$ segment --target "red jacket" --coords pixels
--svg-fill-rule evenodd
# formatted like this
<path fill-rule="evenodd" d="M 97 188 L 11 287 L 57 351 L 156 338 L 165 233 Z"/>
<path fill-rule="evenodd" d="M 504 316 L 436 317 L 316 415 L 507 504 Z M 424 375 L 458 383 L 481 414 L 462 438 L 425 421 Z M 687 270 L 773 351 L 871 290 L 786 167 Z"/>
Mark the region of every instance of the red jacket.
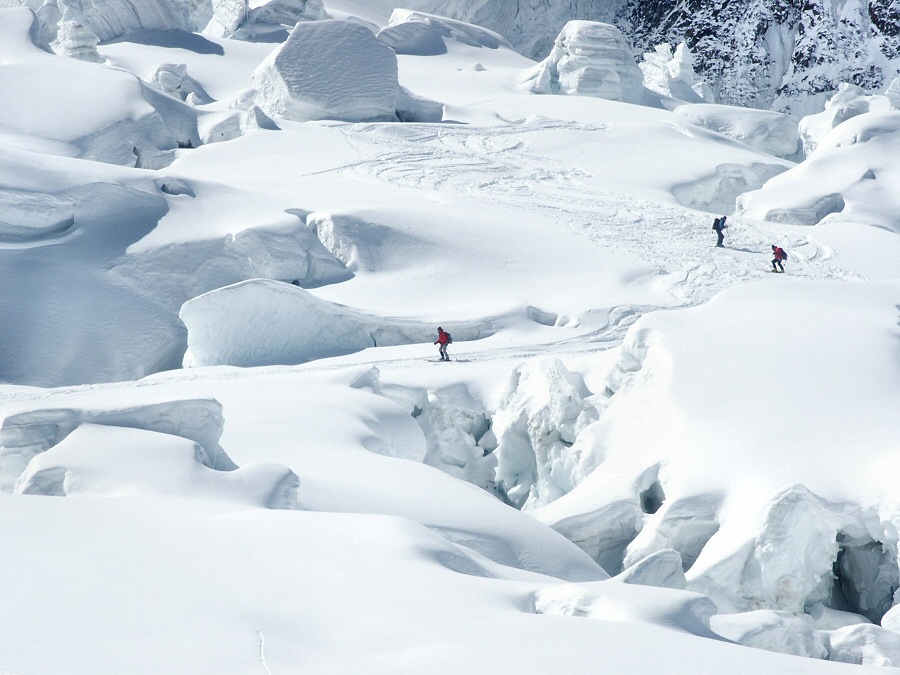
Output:
<path fill-rule="evenodd" d="M 440 344 L 447 344 L 449 341 L 449 335 L 446 331 L 440 330 L 438 334 L 438 338 L 437 343 Z"/>
<path fill-rule="evenodd" d="M 779 247 L 775 247 L 773 255 L 776 260 L 786 260 L 787 256 L 783 249 Z"/>

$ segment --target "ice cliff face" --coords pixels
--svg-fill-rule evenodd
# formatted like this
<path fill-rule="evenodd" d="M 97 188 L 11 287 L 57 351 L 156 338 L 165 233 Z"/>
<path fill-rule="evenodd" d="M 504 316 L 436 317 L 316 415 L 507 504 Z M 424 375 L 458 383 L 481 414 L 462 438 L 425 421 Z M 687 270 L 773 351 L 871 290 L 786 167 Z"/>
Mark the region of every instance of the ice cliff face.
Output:
<path fill-rule="evenodd" d="M 617 25 L 631 42 L 636 53 L 651 52 L 659 44 L 679 45 L 684 40 L 696 57 L 695 70 L 713 88 L 717 102 L 792 112 L 798 116 L 821 110 L 822 103 L 840 82 L 849 82 L 870 90 L 884 89 L 900 68 L 900 6 L 893 0 L 749 0 L 740 3 L 727 0 L 572 0 L 550 3 L 535 0 L 408 0 L 404 6 L 475 23 L 503 34 L 522 54 L 541 60 L 551 51 L 556 33 L 567 22 L 575 19 L 605 22 Z M 387 0 L 372 0 L 376 6 L 392 4 Z"/>
<path fill-rule="evenodd" d="M 840 82 L 850 82 L 870 90 L 883 89 L 896 74 L 900 55 L 900 7 L 889 0 L 812 0 L 802 3 L 795 0 L 755 0 L 744 3 L 733 3 L 726 0 L 679 0 L 675 3 L 658 0 L 629 0 L 616 19 L 637 46 L 645 47 L 660 42 L 672 43 L 685 39 L 697 57 L 697 70 L 713 87 L 720 102 L 787 111 L 800 115 L 820 110 L 823 102 Z"/>

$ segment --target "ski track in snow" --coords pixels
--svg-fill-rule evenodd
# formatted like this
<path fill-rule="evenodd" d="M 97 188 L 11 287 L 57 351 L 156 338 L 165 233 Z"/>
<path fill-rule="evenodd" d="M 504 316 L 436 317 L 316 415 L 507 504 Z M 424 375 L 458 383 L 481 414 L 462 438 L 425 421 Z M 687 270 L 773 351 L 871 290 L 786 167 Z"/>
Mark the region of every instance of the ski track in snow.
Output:
<path fill-rule="evenodd" d="M 788 274 L 811 279 L 862 279 L 859 275 L 833 264 L 833 251 L 811 237 L 781 233 L 775 236 L 748 222 L 732 219 L 726 232 L 726 247 L 716 250 L 711 229 L 712 214 L 638 198 L 598 191 L 583 181 L 590 176 L 584 169 L 535 154 L 526 139 L 529 134 L 555 130 L 599 131 L 604 127 L 547 120 L 502 129 L 455 126 L 362 124 L 345 126 L 347 138 L 363 153 L 375 154 L 374 159 L 343 169 L 358 177 L 426 191 L 450 193 L 564 220 L 571 229 L 600 247 L 615 245 L 639 256 L 666 278 L 678 306 L 700 305 L 722 290 L 741 282 L 759 279 L 769 272 L 771 243 L 776 243 L 789 251 Z"/>
<path fill-rule="evenodd" d="M 643 314 L 660 309 L 685 308 L 705 303 L 719 292 L 737 284 L 768 277 L 773 241 L 788 251 L 787 276 L 815 279 L 863 279 L 858 275 L 833 263 L 833 251 L 810 236 L 782 233 L 766 231 L 751 222 L 730 219 L 723 248 L 715 248 L 711 222 L 714 214 L 627 195 L 601 191 L 585 182 L 592 177 L 584 168 L 541 155 L 528 140 L 529 136 L 558 131 L 601 132 L 609 126 L 546 119 L 503 126 L 489 126 L 401 123 L 346 123 L 338 127 L 363 160 L 316 173 L 338 172 L 354 178 L 422 191 L 455 195 L 563 221 L 572 231 L 599 248 L 612 248 L 633 254 L 654 269 L 656 279 L 646 279 L 671 295 L 672 303 L 665 306 L 619 306 L 609 309 L 609 321 L 604 327 L 545 343 L 468 353 L 479 360 L 526 358 L 548 353 L 571 353 L 619 347 L 629 327 Z M 324 363 L 307 363 L 304 367 L 327 369 L 344 367 L 328 360 Z M 396 359 L 372 359 L 371 364 L 389 363 L 403 367 Z"/>
<path fill-rule="evenodd" d="M 601 191 L 584 182 L 591 175 L 582 168 L 539 155 L 527 139 L 528 135 L 557 130 L 602 131 L 606 126 L 543 119 L 504 127 L 423 124 L 363 123 L 340 125 L 347 139 L 365 159 L 318 173 L 338 172 L 360 179 L 431 192 L 451 194 L 530 213 L 540 212 L 558 220 L 599 248 L 613 248 L 633 253 L 656 271 L 657 283 L 673 298 L 670 306 L 618 306 L 611 308 L 606 326 L 544 343 L 467 352 L 467 359 L 491 361 L 528 358 L 548 354 L 581 353 L 620 346 L 629 327 L 644 314 L 661 309 L 685 308 L 705 303 L 722 290 L 744 282 L 768 278 L 771 257 L 770 246 L 773 241 L 788 251 L 787 276 L 811 279 L 863 279 L 860 275 L 835 265 L 833 251 L 810 236 L 774 232 L 771 222 L 768 231 L 750 222 L 730 218 L 723 249 L 714 247 L 715 235 L 711 229 L 712 214 L 631 196 Z M 304 368 L 328 370 L 346 367 L 328 360 L 303 364 Z M 375 357 L 366 362 L 404 368 L 403 360 Z M 0 395 L 0 399 L 35 400 L 42 394 Z M 240 374 L 220 373 L 205 377 L 230 379 Z M 119 382 L 93 386 L 117 387 Z M 183 372 L 176 379 L 192 379 Z M 416 357 L 407 366 L 419 366 Z"/>

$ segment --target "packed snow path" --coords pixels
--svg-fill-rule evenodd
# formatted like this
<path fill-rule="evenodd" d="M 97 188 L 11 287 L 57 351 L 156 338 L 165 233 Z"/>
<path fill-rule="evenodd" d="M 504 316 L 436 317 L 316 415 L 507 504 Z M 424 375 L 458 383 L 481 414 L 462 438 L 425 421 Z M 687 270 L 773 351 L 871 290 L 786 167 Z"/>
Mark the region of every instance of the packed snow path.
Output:
<path fill-rule="evenodd" d="M 375 154 L 375 158 L 338 169 L 355 176 L 430 192 L 447 192 L 494 204 L 498 203 L 530 213 L 541 212 L 557 218 L 599 247 L 613 247 L 635 253 L 657 270 L 679 305 L 692 306 L 705 302 L 720 291 L 744 281 L 762 278 L 768 272 L 771 243 L 776 243 L 789 251 L 788 274 L 809 278 L 860 279 L 860 275 L 833 264 L 833 250 L 806 234 L 778 231 L 730 219 L 724 248 L 716 250 L 711 225 L 713 215 L 671 204 L 599 190 L 589 183 L 594 174 L 579 165 L 543 155 L 535 143 L 547 144 L 546 136 L 556 131 L 601 133 L 605 126 L 541 119 L 502 127 L 404 124 L 400 125 L 362 124 L 345 126 L 347 137 L 363 154 Z"/>

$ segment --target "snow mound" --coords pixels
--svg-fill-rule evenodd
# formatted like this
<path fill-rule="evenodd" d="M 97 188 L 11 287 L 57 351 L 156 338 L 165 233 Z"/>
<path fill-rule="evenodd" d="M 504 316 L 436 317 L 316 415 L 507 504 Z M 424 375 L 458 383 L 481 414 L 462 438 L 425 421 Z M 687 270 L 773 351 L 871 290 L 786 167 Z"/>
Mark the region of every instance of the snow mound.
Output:
<path fill-rule="evenodd" d="M 496 49 L 502 46 L 513 49 L 501 35 L 476 25 L 438 16 L 405 9 L 395 9 L 391 15 L 388 25 L 377 33 L 377 38 L 390 47 L 398 54 L 425 56 L 433 56 L 447 53 L 447 39 L 472 47 Z"/>
<path fill-rule="evenodd" d="M 643 74 L 634 61 L 632 49 L 619 29 L 609 24 L 585 21 L 569 21 L 557 38 L 552 51 L 543 62 L 527 73 L 524 86 L 533 93 L 591 96 L 612 100 L 641 104 L 644 100 Z"/>
<path fill-rule="evenodd" d="M 762 152 L 789 160 L 799 159 L 800 147 L 800 138 L 798 130 L 798 122 L 790 116 L 775 112 L 709 104 L 681 105 L 673 111 L 676 119 L 703 127 L 742 142 Z"/>
<path fill-rule="evenodd" d="M 117 261 L 114 270 L 117 275 L 156 297 L 158 302 L 177 313 L 185 300 L 234 283 L 259 278 L 275 279 L 294 283 L 305 289 L 345 281 L 354 275 L 340 261 L 336 260 L 300 219 L 292 215 L 281 222 L 266 221 L 258 224 L 242 219 L 241 226 L 247 228 L 212 239 L 177 240 L 177 247 L 168 236 L 155 241 L 142 240 L 140 247 L 132 246 L 128 255 Z M 171 191 L 181 192 L 192 189 L 169 179 L 164 184 Z M 198 260 L 206 261 L 204 265 L 197 265 Z"/>
<path fill-rule="evenodd" d="M 655 552 L 643 558 L 638 562 L 621 573 L 614 579 L 625 583 L 685 590 L 687 582 L 682 568 L 683 564 L 681 556 L 677 550 L 667 549 Z"/>
<path fill-rule="evenodd" d="M 755 162 L 747 164 L 725 163 L 716 166 L 713 173 L 691 182 L 674 185 L 671 191 L 673 195 L 681 205 L 710 213 L 720 213 L 731 214 L 735 209 L 739 199 L 749 191 L 760 189 L 772 178 L 786 171 L 785 166 L 760 162 Z"/>
<path fill-rule="evenodd" d="M 656 45 L 654 52 L 645 53 L 639 66 L 643 74 L 643 83 L 646 88 L 667 97 L 691 103 L 715 102 L 714 92 L 694 71 L 694 57 L 686 43 L 681 42 L 673 55 L 669 44 Z"/>
<path fill-rule="evenodd" d="M 231 501 L 266 508 L 296 508 L 299 479 L 288 468 L 272 464 L 255 464 L 228 472 L 215 471 L 202 446 L 185 438 L 148 430 L 104 425 L 82 424 L 56 446 L 32 459 L 13 490 L 17 494 L 34 494 L 52 496 L 91 495 L 116 496 L 134 495 L 172 496 Z"/>
<path fill-rule="evenodd" d="M 23 244 L 49 241 L 66 235 L 74 227 L 75 215 L 75 200 L 65 194 L 58 195 L 22 190 L 0 190 L 0 244 Z"/>
<path fill-rule="evenodd" d="M 6 65 L 12 63 L 31 60 L 41 53 L 52 53 L 47 40 L 42 34 L 41 25 L 35 13 L 25 7 L 8 7 L 0 4 L 0 60 L 0 64 Z"/>
<path fill-rule="evenodd" d="M 47 408 L 23 411 L 6 416 L 0 427 L 0 491 L 9 491 L 32 459 L 63 441 L 66 437 L 83 424 L 100 425 L 139 429 L 184 438 L 200 447 L 211 468 L 225 471 L 237 468 L 219 444 L 224 422 L 221 406 L 217 401 L 209 399 L 191 399 L 170 401 L 120 409 L 103 409 Z"/>
<path fill-rule="evenodd" d="M 892 108 L 890 96 L 872 94 L 853 84 L 841 83 L 837 90 L 825 104 L 825 108 L 822 112 L 804 117 L 799 122 L 799 132 L 802 139 L 804 154 L 809 157 L 832 129 L 849 119 L 870 112 L 885 112 Z"/>
<path fill-rule="evenodd" d="M 414 123 L 434 123 L 442 121 L 444 112 L 444 105 L 438 102 L 420 96 L 401 86 L 399 90 L 396 106 L 396 115 L 401 122 Z"/>
<path fill-rule="evenodd" d="M 823 633 L 817 630 L 804 619 L 782 611 L 759 610 L 738 614 L 721 614 L 711 617 L 710 626 L 715 633 L 744 646 L 809 658 L 826 659 L 828 655 L 827 641 Z"/>
<path fill-rule="evenodd" d="M 179 315 L 188 329 L 188 351 L 184 359 L 187 366 L 231 365 L 248 366 L 301 363 L 317 359 L 356 352 L 371 347 L 433 342 L 434 327 L 429 323 L 390 319 L 370 315 L 322 300 L 296 286 L 275 281 L 259 279 L 236 284 L 204 294 L 185 303 Z M 479 324 L 454 325 L 452 332 L 456 341 L 472 340 L 487 336 L 487 327 Z"/>
<path fill-rule="evenodd" d="M 759 190 L 740 196 L 736 213 L 746 217 L 800 225 L 813 225 L 823 222 L 867 223 L 900 233 L 900 198 L 897 193 L 900 182 L 900 168 L 894 160 L 900 148 L 900 111 L 865 113 L 850 118 L 829 132 L 818 144 L 815 152 L 803 164 L 774 178 Z"/>
<path fill-rule="evenodd" d="M 849 663 L 896 668 L 900 666 L 900 635 L 873 625 L 859 624 L 838 629 L 829 633 L 829 660 Z"/>
<path fill-rule="evenodd" d="M 186 64 L 161 64 L 151 78 L 149 84 L 168 95 L 194 105 L 203 105 L 213 102 L 212 97 L 203 89 L 202 85 L 188 74 Z"/>
<path fill-rule="evenodd" d="M 556 586 L 541 589 L 532 594 L 535 614 L 575 617 L 583 617 L 611 621 L 632 621 L 649 624 L 661 624 L 671 629 L 705 637 L 711 636 L 710 619 L 716 612 L 715 606 L 709 599 L 697 594 L 674 589 L 642 587 L 616 583 L 616 579 L 606 581 Z"/>
<path fill-rule="evenodd" d="M 395 112 L 399 86 L 396 55 L 388 46 L 381 42 L 365 27 L 353 22 L 340 19 L 297 24 L 286 41 L 265 60 L 252 75 L 252 86 L 257 90 L 256 102 L 267 114 L 302 121 L 321 119 L 338 119 L 348 121 L 378 120 L 383 121 L 396 120 Z"/>
<path fill-rule="evenodd" d="M 207 144 L 232 140 L 259 130 L 279 131 L 280 127 L 256 105 L 251 105 L 247 111 L 238 111 L 232 110 L 208 113 L 201 118 L 198 128 L 202 143 Z"/>
<path fill-rule="evenodd" d="M 200 143 L 196 128 L 196 114 L 189 107 L 164 97 L 124 70 L 106 68 L 98 64 L 48 54 L 33 45 L 30 35 L 33 25 L 33 14 L 27 9 L 0 9 L 0 77 L 0 131 L 25 137 L 55 141 L 62 144 L 60 153 L 108 163 L 149 168 L 165 166 L 174 159 L 174 151 L 180 146 Z M 30 114 L 37 109 L 45 111 L 40 115 Z"/>
<path fill-rule="evenodd" d="M 401 229 L 371 221 L 358 215 L 340 214 L 325 212 L 312 212 L 306 218 L 306 224 L 315 234 L 323 246 L 334 258 L 342 263 L 353 273 L 372 272 L 389 267 L 397 262 L 397 251 L 411 251 L 420 246 L 422 240 Z"/>

